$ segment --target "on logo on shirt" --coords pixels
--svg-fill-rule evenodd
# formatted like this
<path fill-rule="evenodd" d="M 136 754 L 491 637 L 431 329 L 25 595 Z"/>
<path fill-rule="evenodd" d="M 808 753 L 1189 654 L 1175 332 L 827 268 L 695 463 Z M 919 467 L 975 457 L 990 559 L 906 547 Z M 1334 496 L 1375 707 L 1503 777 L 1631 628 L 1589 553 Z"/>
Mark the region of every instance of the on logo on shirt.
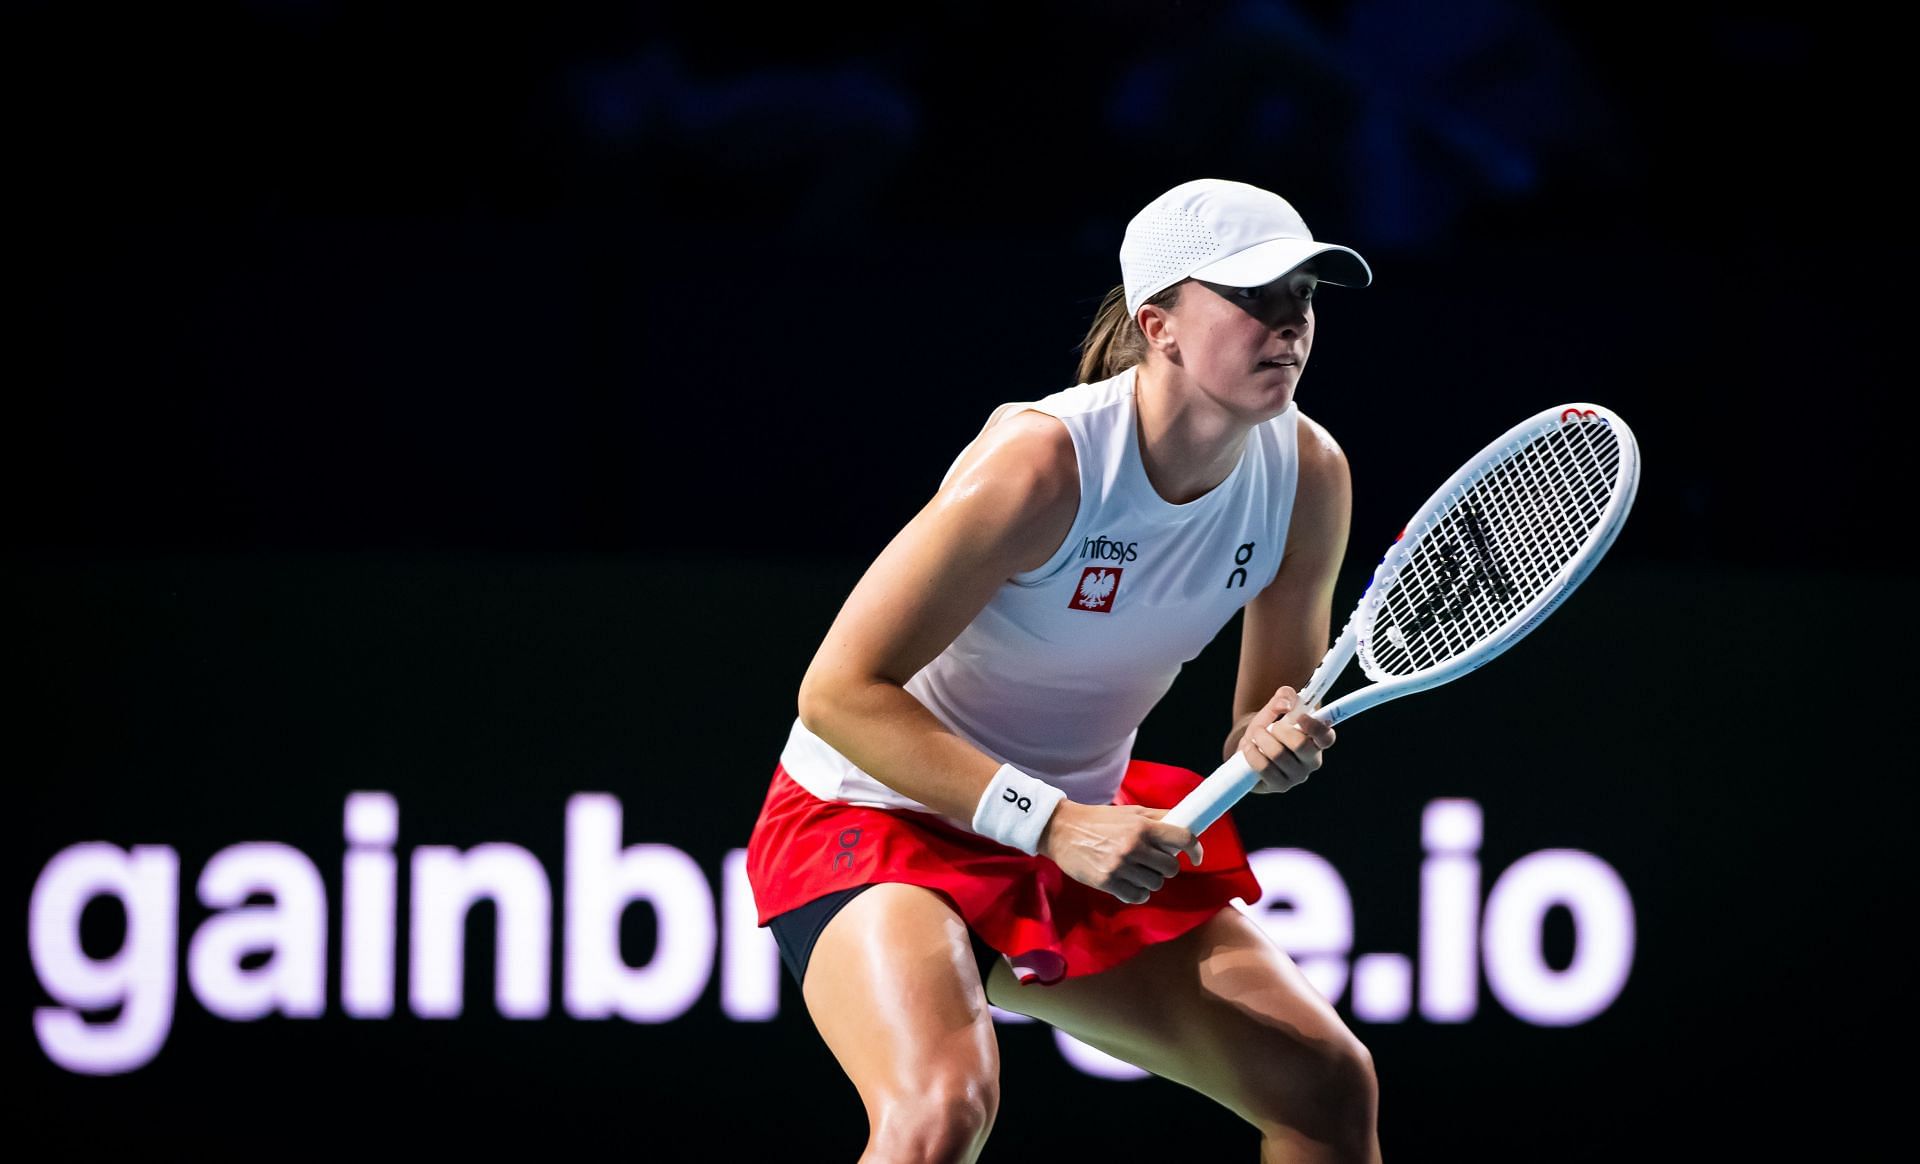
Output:
<path fill-rule="evenodd" d="M 1084 568 L 1074 595 L 1069 604 L 1071 609 L 1101 612 L 1110 612 L 1113 606 L 1122 572 L 1121 568 L 1096 567 Z"/>

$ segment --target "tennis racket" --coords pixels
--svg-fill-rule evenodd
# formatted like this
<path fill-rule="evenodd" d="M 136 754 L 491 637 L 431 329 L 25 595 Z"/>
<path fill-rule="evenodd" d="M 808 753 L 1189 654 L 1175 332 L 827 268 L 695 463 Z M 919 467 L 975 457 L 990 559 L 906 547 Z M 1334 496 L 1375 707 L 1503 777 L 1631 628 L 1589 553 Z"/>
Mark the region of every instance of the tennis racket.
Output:
<path fill-rule="evenodd" d="M 1339 637 L 1301 692 L 1302 703 L 1329 726 L 1382 703 L 1452 681 L 1494 659 L 1536 627 L 1584 580 L 1617 537 L 1634 499 L 1639 477 L 1638 443 L 1621 417 L 1596 404 L 1574 403 L 1547 409 L 1511 428 L 1464 465 L 1422 505 L 1382 558 Z M 1200 831 L 1209 826 L 1259 783 L 1254 771 L 1238 751 L 1164 815 L 1164 821 Z M 1319 702 L 1355 655 L 1370 683 L 1320 708 Z"/>

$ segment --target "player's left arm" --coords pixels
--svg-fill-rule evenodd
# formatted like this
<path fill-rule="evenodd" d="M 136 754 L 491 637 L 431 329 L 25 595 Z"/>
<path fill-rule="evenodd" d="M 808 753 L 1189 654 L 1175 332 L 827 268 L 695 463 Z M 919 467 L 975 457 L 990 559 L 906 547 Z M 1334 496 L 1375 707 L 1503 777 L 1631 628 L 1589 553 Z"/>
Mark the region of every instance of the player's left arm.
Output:
<path fill-rule="evenodd" d="M 1302 414 L 1298 419 L 1299 473 L 1283 558 L 1274 579 L 1244 607 L 1232 727 L 1223 747 L 1223 759 L 1239 749 L 1262 779 L 1261 791 L 1277 791 L 1305 779 L 1320 763 L 1319 752 L 1333 743 L 1333 732 L 1305 716 L 1297 697 L 1330 646 L 1333 592 L 1347 545 L 1352 501 L 1351 479 L 1346 455 L 1323 427 Z"/>

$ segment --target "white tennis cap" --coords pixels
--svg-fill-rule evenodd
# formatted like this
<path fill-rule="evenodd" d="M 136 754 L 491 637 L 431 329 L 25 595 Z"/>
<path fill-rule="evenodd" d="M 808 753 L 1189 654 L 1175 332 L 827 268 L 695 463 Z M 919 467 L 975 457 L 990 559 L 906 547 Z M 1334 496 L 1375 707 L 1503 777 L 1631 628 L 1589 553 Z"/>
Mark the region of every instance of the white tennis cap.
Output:
<path fill-rule="evenodd" d="M 1188 277 L 1230 286 L 1254 288 L 1271 282 L 1312 259 L 1323 282 L 1362 288 L 1371 282 L 1370 267 L 1358 253 L 1344 246 L 1316 242 L 1300 215 L 1285 199 L 1260 187 L 1224 179 L 1200 179 L 1177 185 L 1151 202 L 1129 222 L 1119 251 L 1129 316 L 1153 295 Z"/>

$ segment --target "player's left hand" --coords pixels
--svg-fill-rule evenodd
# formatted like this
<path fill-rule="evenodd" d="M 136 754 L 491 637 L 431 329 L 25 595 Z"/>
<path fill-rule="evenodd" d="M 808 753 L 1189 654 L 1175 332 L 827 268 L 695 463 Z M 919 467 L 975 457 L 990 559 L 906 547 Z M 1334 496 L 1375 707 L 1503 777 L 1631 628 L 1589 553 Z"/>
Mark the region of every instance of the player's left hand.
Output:
<path fill-rule="evenodd" d="M 1304 781 L 1322 765 L 1322 753 L 1335 742 L 1335 731 L 1311 716 L 1301 703 L 1297 690 L 1282 685 L 1265 707 L 1254 715 L 1242 737 L 1239 751 L 1261 780 L 1252 791 L 1260 793 L 1283 792 Z"/>

